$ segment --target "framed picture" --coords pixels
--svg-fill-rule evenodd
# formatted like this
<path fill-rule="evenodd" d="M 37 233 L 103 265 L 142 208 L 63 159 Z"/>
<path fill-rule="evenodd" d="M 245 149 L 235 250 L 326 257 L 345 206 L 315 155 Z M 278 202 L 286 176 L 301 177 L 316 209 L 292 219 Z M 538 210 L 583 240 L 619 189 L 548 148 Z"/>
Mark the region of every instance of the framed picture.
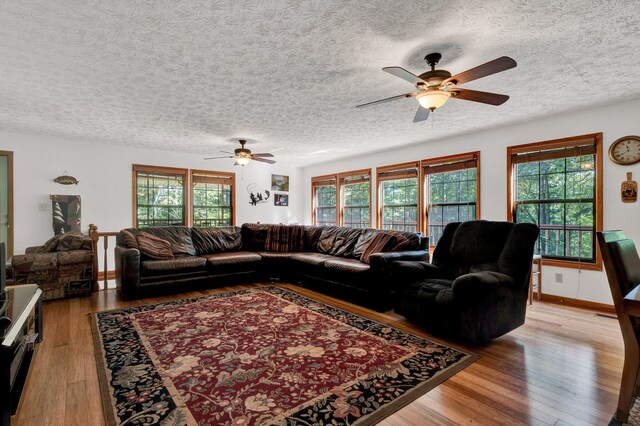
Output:
<path fill-rule="evenodd" d="M 288 206 L 289 204 L 289 195 L 285 194 L 275 194 L 274 197 L 274 205 L 277 206 Z"/>
<path fill-rule="evenodd" d="M 271 179 L 271 189 L 275 191 L 289 192 L 289 176 L 272 174 Z"/>

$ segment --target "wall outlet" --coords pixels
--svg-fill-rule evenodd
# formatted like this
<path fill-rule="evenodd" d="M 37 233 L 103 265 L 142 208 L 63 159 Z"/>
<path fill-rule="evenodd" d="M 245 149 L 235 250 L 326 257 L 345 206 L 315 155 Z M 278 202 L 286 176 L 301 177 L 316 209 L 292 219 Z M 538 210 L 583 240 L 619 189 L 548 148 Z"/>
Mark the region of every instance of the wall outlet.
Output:
<path fill-rule="evenodd" d="M 555 282 L 558 283 L 562 283 L 563 281 L 563 274 L 561 273 L 555 273 Z"/>
<path fill-rule="evenodd" d="M 47 202 L 43 203 L 39 203 L 38 205 L 38 209 L 40 212 L 44 212 L 48 211 L 49 207 L 49 203 L 45 203 Z"/>

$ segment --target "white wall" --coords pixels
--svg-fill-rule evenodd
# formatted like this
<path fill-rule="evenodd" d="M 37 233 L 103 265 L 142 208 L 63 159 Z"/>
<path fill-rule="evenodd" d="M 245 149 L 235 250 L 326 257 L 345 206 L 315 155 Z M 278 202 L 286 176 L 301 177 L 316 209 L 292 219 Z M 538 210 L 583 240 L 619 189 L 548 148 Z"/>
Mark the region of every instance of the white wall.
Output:
<path fill-rule="evenodd" d="M 510 146 L 597 132 L 603 132 L 604 156 L 603 182 L 604 186 L 604 204 L 603 221 L 604 229 L 622 229 L 630 239 L 640 242 L 640 203 L 622 203 L 620 199 L 620 184 L 626 177 L 626 172 L 633 172 L 635 180 L 640 181 L 640 164 L 625 166 L 613 164 L 608 158 L 607 151 L 612 142 L 624 135 L 640 135 L 640 99 L 596 108 L 558 115 L 542 119 L 494 129 L 406 147 L 314 166 L 306 167 L 303 171 L 304 180 L 303 221 L 307 224 L 311 222 L 311 177 L 326 174 L 364 168 L 372 168 L 375 177 L 375 167 L 416 160 L 472 151 L 481 151 L 481 215 L 484 220 L 506 220 L 507 211 L 506 188 L 506 147 Z M 612 300 L 604 272 L 561 268 L 545 267 L 543 271 L 543 292 L 564 297 L 611 304 Z M 373 190 L 372 217 L 375 217 L 375 200 L 377 195 Z M 556 283 L 556 272 L 563 275 L 562 283 Z M 436 121 L 435 126 L 447 126 L 443 121 Z M 425 125 L 425 133 L 429 132 L 430 125 Z"/>
<path fill-rule="evenodd" d="M 52 136 L 0 132 L 0 150 L 14 151 L 14 254 L 21 254 L 27 246 L 40 245 L 53 235 L 52 224 L 50 194 L 63 195 L 80 195 L 82 202 L 82 231 L 86 233 L 90 223 L 97 224 L 100 231 L 115 231 L 132 226 L 132 164 L 140 164 L 236 172 L 236 224 L 259 221 L 263 223 L 297 223 L 302 221 L 302 174 L 300 169 L 279 164 L 271 165 L 255 162 L 243 167 L 233 165 L 231 159 L 203 160 L 202 156 L 157 150 L 139 149 L 110 144 L 105 144 Z M 268 203 L 253 206 L 249 204 L 248 185 L 254 183 L 259 190 L 271 190 L 271 173 L 290 175 L 290 207 L 274 207 L 272 195 Z M 66 171 L 80 181 L 78 185 L 61 185 L 52 180 Z M 46 211 L 39 211 L 39 203 L 47 204 Z"/>

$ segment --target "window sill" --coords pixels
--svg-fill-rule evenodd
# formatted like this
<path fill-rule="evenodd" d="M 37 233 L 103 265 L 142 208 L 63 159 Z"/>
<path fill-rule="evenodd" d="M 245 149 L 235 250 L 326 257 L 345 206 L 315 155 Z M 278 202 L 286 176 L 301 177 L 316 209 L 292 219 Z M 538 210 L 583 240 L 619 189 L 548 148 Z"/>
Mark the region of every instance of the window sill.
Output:
<path fill-rule="evenodd" d="M 543 266 L 557 267 L 586 270 L 601 271 L 603 270 L 602 263 L 601 259 L 597 259 L 595 263 L 589 263 L 573 261 L 552 259 L 547 259 L 543 258 L 542 261 Z"/>

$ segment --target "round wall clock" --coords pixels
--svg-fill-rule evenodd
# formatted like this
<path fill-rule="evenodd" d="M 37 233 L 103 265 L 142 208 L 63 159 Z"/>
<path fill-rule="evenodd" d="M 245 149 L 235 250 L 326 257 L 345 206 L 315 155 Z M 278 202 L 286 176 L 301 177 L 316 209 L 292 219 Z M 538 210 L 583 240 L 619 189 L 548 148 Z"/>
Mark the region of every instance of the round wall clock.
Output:
<path fill-rule="evenodd" d="M 628 165 L 640 162 L 640 136 L 625 136 L 614 141 L 609 150 L 609 158 L 615 163 L 623 165 Z"/>

